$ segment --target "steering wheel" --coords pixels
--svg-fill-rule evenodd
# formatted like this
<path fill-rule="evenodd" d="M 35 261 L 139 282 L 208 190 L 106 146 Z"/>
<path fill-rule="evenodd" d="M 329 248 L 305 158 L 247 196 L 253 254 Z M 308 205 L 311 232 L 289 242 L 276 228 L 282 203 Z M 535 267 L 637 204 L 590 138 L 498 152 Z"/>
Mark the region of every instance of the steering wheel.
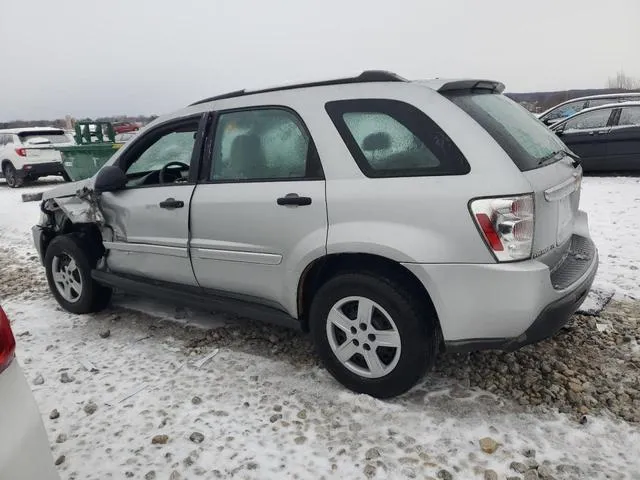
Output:
<path fill-rule="evenodd" d="M 180 171 L 189 170 L 190 166 L 182 162 L 177 161 L 173 161 L 166 164 L 159 172 L 159 180 L 160 184 L 169 183 L 173 183 L 176 179 L 170 182 L 167 181 L 167 174 L 170 167 L 180 167 Z"/>

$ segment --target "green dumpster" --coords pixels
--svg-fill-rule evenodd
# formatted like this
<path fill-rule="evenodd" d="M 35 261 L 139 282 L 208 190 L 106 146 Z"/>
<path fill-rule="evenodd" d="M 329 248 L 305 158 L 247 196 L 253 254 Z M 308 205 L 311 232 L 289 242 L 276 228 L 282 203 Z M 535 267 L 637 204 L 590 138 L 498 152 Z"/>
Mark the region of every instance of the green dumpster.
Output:
<path fill-rule="evenodd" d="M 122 144 L 114 143 L 97 143 L 92 144 L 58 147 L 58 149 L 61 153 L 63 166 L 67 174 L 71 181 L 77 181 L 92 177 L 111 157 Z"/>
<path fill-rule="evenodd" d="M 77 181 L 92 177 L 111 157 L 123 144 L 115 142 L 115 134 L 110 122 L 78 122 L 75 126 L 76 133 L 75 138 L 77 145 L 61 147 L 56 148 L 61 153 L 63 168 L 71 181 Z"/>

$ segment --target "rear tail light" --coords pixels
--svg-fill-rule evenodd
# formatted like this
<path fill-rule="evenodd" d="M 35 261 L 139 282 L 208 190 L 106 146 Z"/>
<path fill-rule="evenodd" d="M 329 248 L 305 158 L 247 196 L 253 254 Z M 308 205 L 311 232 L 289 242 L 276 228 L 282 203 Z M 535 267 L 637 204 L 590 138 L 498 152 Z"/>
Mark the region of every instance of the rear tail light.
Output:
<path fill-rule="evenodd" d="M 15 150 L 17 154 L 18 155 L 22 157 L 26 157 L 27 153 L 26 152 L 26 148 L 16 148 Z"/>
<path fill-rule="evenodd" d="M 5 370 L 13 360 L 15 351 L 15 339 L 12 332 L 8 318 L 2 308 L 0 306 L 0 372 Z"/>
<path fill-rule="evenodd" d="M 534 233 L 534 206 L 533 195 L 527 195 L 478 199 L 471 202 L 470 206 L 473 217 L 486 243 L 498 261 L 503 262 L 527 259 L 531 257 Z"/>

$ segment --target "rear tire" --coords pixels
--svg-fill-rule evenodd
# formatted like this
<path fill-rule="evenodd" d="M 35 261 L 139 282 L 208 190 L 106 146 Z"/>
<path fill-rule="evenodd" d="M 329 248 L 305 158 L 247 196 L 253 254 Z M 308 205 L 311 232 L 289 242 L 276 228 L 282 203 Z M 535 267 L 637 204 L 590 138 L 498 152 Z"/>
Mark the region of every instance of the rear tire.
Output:
<path fill-rule="evenodd" d="M 17 188 L 21 187 L 23 183 L 23 179 L 19 177 L 15 168 L 11 163 L 7 163 L 3 168 L 3 172 L 7 185 L 11 188 Z"/>
<path fill-rule="evenodd" d="M 343 273 L 329 280 L 318 290 L 312 302 L 309 318 L 312 336 L 318 353 L 330 373 L 342 384 L 355 392 L 368 394 L 378 398 L 387 398 L 399 395 L 413 387 L 433 364 L 437 354 L 438 336 L 435 316 L 423 301 L 409 294 L 402 284 L 373 273 Z"/>
<path fill-rule="evenodd" d="M 96 265 L 98 259 L 91 245 L 78 234 L 69 234 L 56 237 L 50 243 L 46 251 L 44 262 L 47 278 L 51 292 L 62 307 L 67 311 L 78 314 L 97 312 L 107 307 L 111 299 L 112 289 L 101 285 L 91 278 L 91 271 Z"/>

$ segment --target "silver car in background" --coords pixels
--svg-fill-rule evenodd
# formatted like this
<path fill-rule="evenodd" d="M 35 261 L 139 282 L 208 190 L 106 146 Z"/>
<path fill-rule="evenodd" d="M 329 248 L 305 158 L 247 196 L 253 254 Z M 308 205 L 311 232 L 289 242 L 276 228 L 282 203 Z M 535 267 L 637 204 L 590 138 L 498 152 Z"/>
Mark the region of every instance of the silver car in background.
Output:
<path fill-rule="evenodd" d="M 41 220 L 33 229 L 35 243 L 45 266 L 51 291 L 61 305 L 73 313 L 88 313 L 107 307 L 113 287 L 182 303 L 229 311 L 310 331 L 318 352 L 330 373 L 348 388 L 380 397 L 393 397 L 410 389 L 433 363 L 439 350 L 462 352 L 492 348 L 510 350 L 554 335 L 586 298 L 598 266 L 597 252 L 589 234 L 586 214 L 579 209 L 582 169 L 579 161 L 549 129 L 504 95 L 502 83 L 483 80 L 409 81 L 389 72 L 368 71 L 357 77 L 253 91 L 242 90 L 202 100 L 153 122 L 132 139 L 91 179 L 44 193 Z"/>

